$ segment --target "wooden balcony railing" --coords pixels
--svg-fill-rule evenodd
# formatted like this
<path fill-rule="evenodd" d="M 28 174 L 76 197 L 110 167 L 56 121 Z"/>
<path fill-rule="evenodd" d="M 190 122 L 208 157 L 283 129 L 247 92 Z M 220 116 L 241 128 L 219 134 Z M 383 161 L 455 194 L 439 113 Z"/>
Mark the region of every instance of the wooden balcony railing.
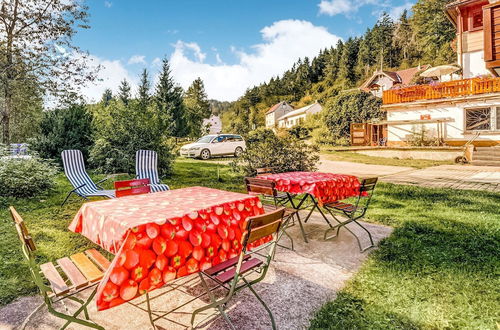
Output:
<path fill-rule="evenodd" d="M 412 102 L 424 100 L 430 100 L 448 98 L 496 92 L 500 92 L 500 77 L 496 77 L 494 78 L 477 78 L 458 80 L 440 83 L 433 85 L 420 85 L 397 89 L 388 90 L 383 92 L 383 105 L 391 104 Z"/>

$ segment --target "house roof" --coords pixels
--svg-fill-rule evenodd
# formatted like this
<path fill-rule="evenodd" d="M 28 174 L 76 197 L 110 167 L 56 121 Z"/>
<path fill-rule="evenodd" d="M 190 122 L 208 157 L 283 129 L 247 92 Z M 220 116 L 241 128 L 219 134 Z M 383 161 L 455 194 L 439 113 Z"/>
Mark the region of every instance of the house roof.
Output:
<path fill-rule="evenodd" d="M 483 5 L 489 4 L 487 0 L 456 0 L 446 5 L 444 10 L 451 22 L 456 26 L 457 24 L 457 20 L 458 14 L 456 8 L 465 6 L 479 4 L 483 3 Z"/>
<path fill-rule="evenodd" d="M 286 101 L 282 101 L 276 104 L 266 111 L 266 115 L 273 112 L 277 109 L 278 109 L 278 107 L 284 104 L 287 104 L 288 105 Z"/>
<path fill-rule="evenodd" d="M 398 83 L 404 85 L 409 85 L 416 74 L 421 71 L 427 69 L 431 67 L 430 65 L 422 65 L 424 66 L 419 66 L 403 70 L 395 71 L 378 71 L 380 70 L 375 71 L 373 75 L 368 79 L 364 82 L 360 89 L 365 90 L 369 90 L 369 87 L 374 80 L 381 74 L 386 76 L 392 80 L 393 82 Z"/>
<path fill-rule="evenodd" d="M 297 109 L 293 111 L 289 112 L 282 116 L 277 119 L 278 121 L 281 120 L 299 115 L 306 113 L 309 109 L 318 104 L 320 103 L 316 102 L 314 103 L 313 103 L 304 107 Z"/>

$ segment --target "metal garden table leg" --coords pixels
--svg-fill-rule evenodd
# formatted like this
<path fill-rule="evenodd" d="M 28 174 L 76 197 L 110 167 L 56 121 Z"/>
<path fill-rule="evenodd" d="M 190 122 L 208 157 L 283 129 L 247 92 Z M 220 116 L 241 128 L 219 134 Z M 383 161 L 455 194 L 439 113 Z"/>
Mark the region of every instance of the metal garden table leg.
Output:
<path fill-rule="evenodd" d="M 296 215 L 298 220 L 300 229 L 305 242 L 308 243 L 307 235 L 306 235 L 299 213 L 300 207 L 306 199 L 307 197 L 307 193 L 297 206 L 295 204 L 293 200 L 293 197 L 287 191 L 287 195 L 289 200 L 292 207 L 293 208 L 298 211 L 297 212 Z"/>

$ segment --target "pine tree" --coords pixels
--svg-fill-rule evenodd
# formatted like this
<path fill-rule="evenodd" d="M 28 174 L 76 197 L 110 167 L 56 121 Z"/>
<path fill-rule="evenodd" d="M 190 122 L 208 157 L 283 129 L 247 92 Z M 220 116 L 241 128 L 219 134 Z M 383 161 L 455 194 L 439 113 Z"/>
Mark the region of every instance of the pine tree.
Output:
<path fill-rule="evenodd" d="M 112 92 L 111 89 L 107 88 L 106 88 L 102 95 L 101 100 L 104 104 L 106 107 L 109 103 L 113 98 Z"/>
<path fill-rule="evenodd" d="M 410 59 L 414 52 L 414 46 L 413 33 L 408 17 L 408 11 L 404 10 L 397 23 L 394 33 L 393 41 L 394 47 L 400 58 L 401 65 L 408 68 L 411 64 Z"/>
<path fill-rule="evenodd" d="M 374 45 L 374 50 L 378 55 L 377 61 L 377 65 L 384 67 L 386 66 L 390 67 L 397 66 L 392 46 L 393 45 L 392 41 L 395 27 L 392 18 L 388 14 L 384 12 L 379 19 L 375 25 L 371 33 L 372 44 Z"/>
<path fill-rule="evenodd" d="M 144 69 L 141 75 L 141 78 L 138 90 L 138 97 L 139 103 L 141 108 L 144 109 L 149 105 L 150 99 L 150 91 L 151 85 L 148 74 L 147 69 Z"/>
<path fill-rule="evenodd" d="M 154 97 L 156 106 L 158 107 L 162 116 L 162 121 L 165 128 L 171 135 L 178 137 L 185 136 L 187 130 L 185 116 L 185 110 L 182 96 L 183 92 L 182 88 L 176 85 L 172 77 L 169 63 L 167 58 L 163 59 L 163 63 L 158 82 L 155 88 L 155 93 Z"/>
<path fill-rule="evenodd" d="M 338 77 L 339 83 L 346 88 L 349 88 L 355 86 L 357 82 L 357 79 L 355 70 L 355 66 L 357 62 L 357 56 L 359 45 L 359 40 L 356 38 L 349 38 L 344 45 L 342 50 L 342 54 L 339 61 L 339 66 Z"/>
<path fill-rule="evenodd" d="M 126 105 L 128 105 L 129 100 L 130 102 L 131 94 L 131 88 L 129 84 L 126 79 L 123 79 L 120 84 L 119 89 L 118 96 L 121 101 Z"/>
<path fill-rule="evenodd" d="M 443 12 L 443 9 L 451 0 L 420 0 L 412 7 L 413 15 L 410 21 L 416 43 L 416 47 L 422 54 L 421 58 L 426 62 L 434 64 L 450 63 L 456 61 L 456 55 L 451 46 L 452 41 L 456 36 L 455 28 Z"/>
<path fill-rule="evenodd" d="M 187 121 L 189 129 L 189 135 L 193 137 L 197 137 L 202 134 L 203 126 L 203 119 L 210 117 L 211 113 L 210 109 L 210 105 L 208 101 L 207 95 L 205 91 L 203 82 L 201 78 L 197 78 L 191 85 L 187 90 L 185 96 L 184 100 L 186 107 L 186 113 Z"/>

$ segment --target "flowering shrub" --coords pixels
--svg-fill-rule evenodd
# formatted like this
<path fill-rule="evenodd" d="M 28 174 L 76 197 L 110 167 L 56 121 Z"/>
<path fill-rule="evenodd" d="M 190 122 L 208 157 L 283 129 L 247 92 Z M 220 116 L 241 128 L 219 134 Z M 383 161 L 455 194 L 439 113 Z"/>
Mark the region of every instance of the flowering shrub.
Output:
<path fill-rule="evenodd" d="M 57 173 L 57 169 L 52 163 L 43 160 L 37 157 L 24 158 L 12 157 L 0 157 L 0 186 L 0 196 L 5 197 L 32 197 L 41 194 L 54 186 L 55 182 L 55 176 Z"/>

